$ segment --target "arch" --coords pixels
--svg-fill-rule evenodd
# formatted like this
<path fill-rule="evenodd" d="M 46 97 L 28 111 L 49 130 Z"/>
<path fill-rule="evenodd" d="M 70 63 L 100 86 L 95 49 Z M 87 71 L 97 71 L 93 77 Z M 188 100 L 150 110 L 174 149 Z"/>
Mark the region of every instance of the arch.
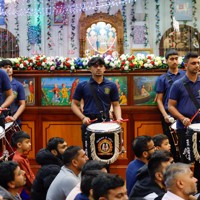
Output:
<path fill-rule="evenodd" d="M 200 52 L 199 45 L 200 47 L 200 35 L 197 29 L 187 25 L 181 25 L 179 26 L 180 32 L 175 32 L 173 28 L 169 28 L 163 35 L 160 42 L 159 48 L 159 52 L 160 56 L 164 56 L 165 53 L 167 49 L 171 48 L 175 48 L 179 53 L 180 56 L 182 56 L 186 54 L 186 53 L 190 51 L 195 52 L 199 54 Z"/>
<path fill-rule="evenodd" d="M 12 33 L 5 29 L 1 28 L 0 29 L 0 57 L 5 58 L 11 58 L 18 57 L 19 55 L 19 48 L 16 38 Z"/>
<path fill-rule="evenodd" d="M 114 15 L 110 15 L 106 13 L 96 13 L 87 17 L 83 11 L 79 20 L 79 42 L 80 46 L 79 51 L 80 57 L 83 57 L 87 54 L 85 54 L 87 38 L 87 34 L 88 28 L 92 26 L 101 22 L 108 24 L 110 24 L 116 31 L 116 50 L 118 53 L 119 54 L 123 54 L 123 44 L 124 40 L 123 29 L 123 19 L 120 11 L 119 11 Z M 102 53 L 103 55 L 103 50 Z"/>

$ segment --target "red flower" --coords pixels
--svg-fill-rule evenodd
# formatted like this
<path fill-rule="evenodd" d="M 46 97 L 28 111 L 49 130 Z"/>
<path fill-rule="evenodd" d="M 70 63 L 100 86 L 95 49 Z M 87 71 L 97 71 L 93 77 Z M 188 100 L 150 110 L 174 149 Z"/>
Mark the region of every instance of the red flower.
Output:
<path fill-rule="evenodd" d="M 23 66 L 27 66 L 27 63 L 25 62 L 23 62 Z"/>
<path fill-rule="evenodd" d="M 37 62 L 37 66 L 41 66 L 41 62 Z"/>

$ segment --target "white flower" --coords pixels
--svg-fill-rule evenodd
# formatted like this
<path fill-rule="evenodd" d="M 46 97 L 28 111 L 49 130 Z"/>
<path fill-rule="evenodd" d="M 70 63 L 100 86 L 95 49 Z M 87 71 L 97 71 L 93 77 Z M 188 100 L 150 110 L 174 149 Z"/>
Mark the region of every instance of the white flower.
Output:
<path fill-rule="evenodd" d="M 19 66 L 21 69 L 25 67 L 24 66 L 23 64 L 19 64 L 21 65 Z"/>
<path fill-rule="evenodd" d="M 72 67 L 71 65 L 71 70 L 74 70 L 75 68 L 74 64 Z"/>
<path fill-rule="evenodd" d="M 129 70 L 129 67 L 126 65 L 125 64 L 124 70 Z"/>

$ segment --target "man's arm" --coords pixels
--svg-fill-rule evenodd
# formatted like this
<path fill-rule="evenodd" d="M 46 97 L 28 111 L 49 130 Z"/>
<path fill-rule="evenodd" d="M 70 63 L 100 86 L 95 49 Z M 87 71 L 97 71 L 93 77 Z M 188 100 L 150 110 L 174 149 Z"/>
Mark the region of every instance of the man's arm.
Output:
<path fill-rule="evenodd" d="M 112 102 L 112 103 L 114 114 L 116 118 L 116 120 L 121 120 L 122 118 L 121 113 L 121 109 L 120 105 L 118 101 L 114 101 L 116 102 Z"/>
<path fill-rule="evenodd" d="M 171 122 L 169 120 L 170 117 L 166 111 L 163 104 L 163 98 L 164 94 L 162 93 L 158 93 L 157 96 L 157 101 L 158 107 L 165 120 L 166 124 L 167 123 Z"/>
<path fill-rule="evenodd" d="M 2 108 L 6 108 L 10 106 L 10 104 L 14 101 L 14 97 L 12 89 L 10 89 L 6 91 L 5 90 L 6 98 L 5 100 L 1 106 Z"/>
<path fill-rule="evenodd" d="M 20 100 L 19 103 L 20 106 L 19 107 L 15 114 L 13 116 L 15 120 L 18 119 L 25 109 L 25 100 Z"/>
<path fill-rule="evenodd" d="M 176 109 L 177 101 L 175 100 L 169 99 L 168 104 L 168 109 L 171 114 L 176 118 L 180 120 L 183 124 L 183 125 L 187 126 L 191 124 L 190 119 L 184 116 Z"/>
<path fill-rule="evenodd" d="M 90 124 L 90 118 L 87 117 L 82 113 L 79 105 L 80 105 L 80 101 L 73 99 L 72 100 L 71 108 L 75 115 L 80 118 L 83 124 Z"/>

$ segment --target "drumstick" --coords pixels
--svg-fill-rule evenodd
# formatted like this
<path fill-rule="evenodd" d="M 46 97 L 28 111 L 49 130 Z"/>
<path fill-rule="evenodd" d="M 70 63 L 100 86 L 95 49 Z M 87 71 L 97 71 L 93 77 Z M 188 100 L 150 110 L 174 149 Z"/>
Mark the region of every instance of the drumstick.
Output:
<path fill-rule="evenodd" d="M 4 108 L 0 107 L 0 111 L 11 110 L 8 108 Z"/>
<path fill-rule="evenodd" d="M 91 123 L 97 120 L 97 117 L 96 119 L 90 120 L 90 124 Z"/>
<path fill-rule="evenodd" d="M 116 120 L 104 122 L 101 123 L 110 123 L 123 122 L 128 122 L 130 120 L 128 119 L 123 119 L 119 120 Z"/>
<path fill-rule="evenodd" d="M 190 120 L 191 124 L 192 122 L 197 115 L 200 111 L 200 109 L 198 109 L 198 111 L 194 114 Z"/>

